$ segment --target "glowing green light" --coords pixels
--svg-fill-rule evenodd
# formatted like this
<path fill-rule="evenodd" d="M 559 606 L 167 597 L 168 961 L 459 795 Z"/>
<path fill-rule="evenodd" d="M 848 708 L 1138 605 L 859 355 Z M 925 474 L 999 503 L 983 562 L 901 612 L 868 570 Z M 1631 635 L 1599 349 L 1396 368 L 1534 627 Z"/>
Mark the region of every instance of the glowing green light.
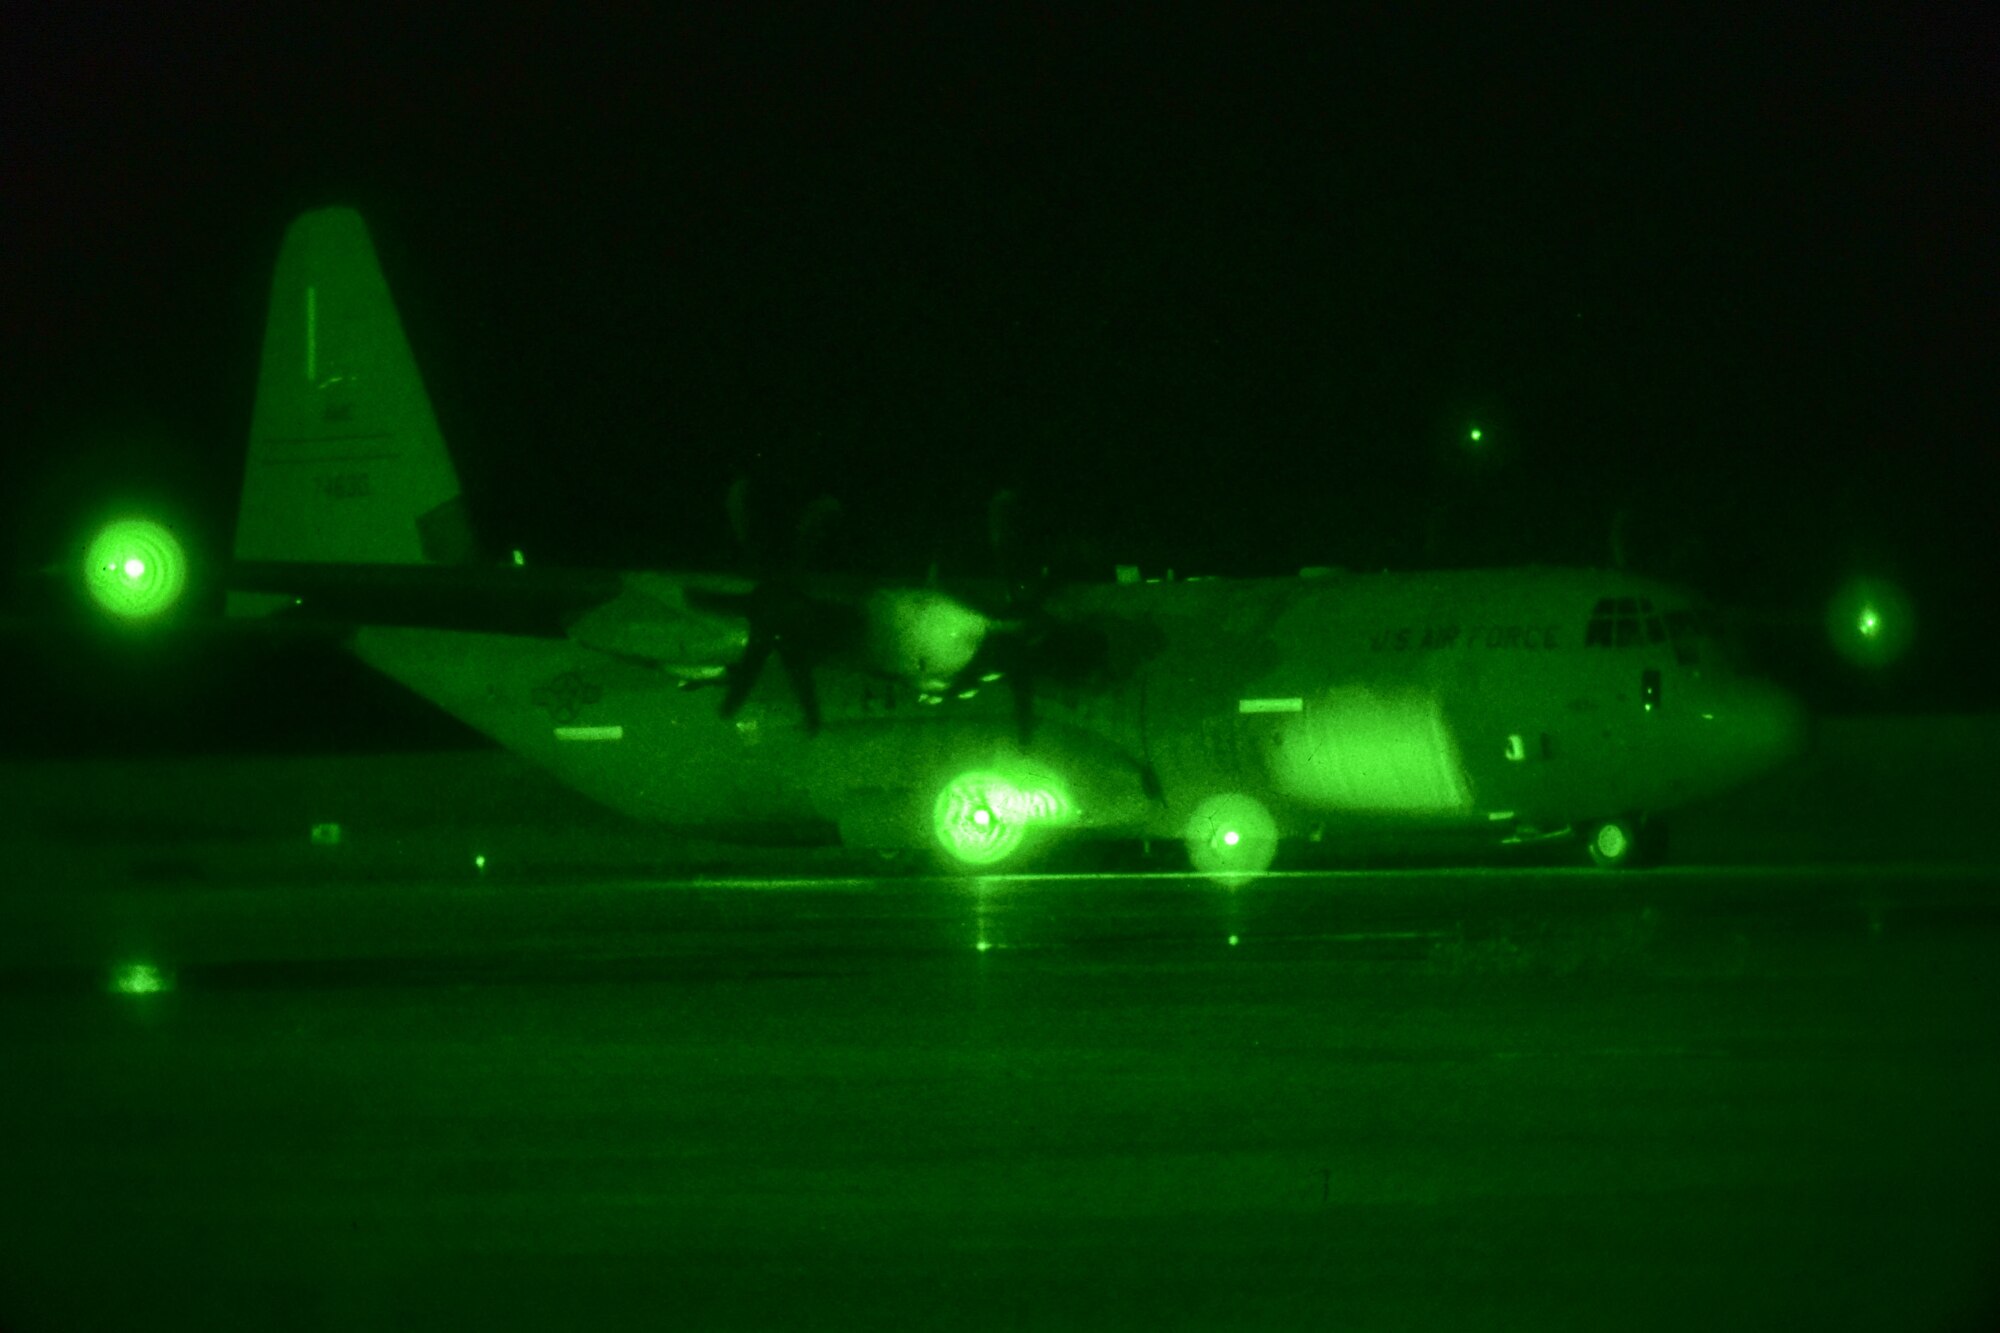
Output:
<path fill-rule="evenodd" d="M 523 552 L 519 549 L 515 549 L 511 552 L 512 564 L 517 567 L 524 566 L 524 557 Z"/>
<path fill-rule="evenodd" d="M 1474 427 L 1469 432 L 1469 438 L 1471 442 L 1476 443 L 1480 442 L 1483 437 L 1483 432 L 1480 428 Z"/>
<path fill-rule="evenodd" d="M 186 583 L 186 560 L 180 543 L 166 527 L 150 520 L 127 517 L 105 525 L 89 544 L 84 559 L 84 581 L 91 596 L 103 609 L 123 619 L 142 619 L 160 614 L 176 603 Z"/>
<path fill-rule="evenodd" d="M 1191 815 L 1184 835 L 1194 869 L 1225 887 L 1240 887 L 1268 868 L 1276 853 L 1278 840 L 1275 820 L 1261 801 L 1245 793 L 1220 793 L 1201 802 Z"/>
<path fill-rule="evenodd" d="M 1828 607 L 1826 625 L 1834 648 L 1857 665 L 1873 668 L 1886 667 L 1904 654 L 1911 645 L 1916 617 L 1910 598 L 1898 586 L 1885 580 L 1869 578 L 1852 580 L 1838 591 Z"/>
<path fill-rule="evenodd" d="M 990 951 L 992 946 L 988 940 L 984 939 L 980 939 L 976 945 L 977 951 L 982 953 Z"/>
<path fill-rule="evenodd" d="M 112 988 L 115 993 L 131 995 L 160 993 L 167 989 L 166 980 L 159 970 L 149 964 L 129 964 L 118 969 L 113 973 Z"/>
<path fill-rule="evenodd" d="M 486 867 L 486 859 L 483 854 L 476 854 L 474 858 L 475 869 L 479 871 L 483 872 Z"/>
<path fill-rule="evenodd" d="M 1230 947 L 1236 947 L 1239 943 L 1239 937 L 1232 933 L 1228 938 L 1227 942 Z"/>
<path fill-rule="evenodd" d="M 1039 774 L 1018 773 L 1019 782 L 996 771 L 975 770 L 960 774 L 942 787 L 933 806 L 933 830 L 938 843 L 955 859 L 965 865 L 992 865 L 1017 851 L 1031 826 L 1066 822 L 1074 812 L 1068 797 Z"/>

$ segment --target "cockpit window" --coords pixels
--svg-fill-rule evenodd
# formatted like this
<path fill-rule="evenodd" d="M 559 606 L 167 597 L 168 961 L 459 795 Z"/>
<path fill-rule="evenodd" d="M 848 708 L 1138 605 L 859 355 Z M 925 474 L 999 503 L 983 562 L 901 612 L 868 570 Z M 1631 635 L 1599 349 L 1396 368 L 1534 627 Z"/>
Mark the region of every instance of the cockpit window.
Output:
<path fill-rule="evenodd" d="M 1584 639 L 1585 645 L 1622 648 L 1637 646 L 1642 643 L 1658 644 L 1667 640 L 1670 632 L 1655 613 L 1649 597 L 1602 598 L 1594 605 Z"/>

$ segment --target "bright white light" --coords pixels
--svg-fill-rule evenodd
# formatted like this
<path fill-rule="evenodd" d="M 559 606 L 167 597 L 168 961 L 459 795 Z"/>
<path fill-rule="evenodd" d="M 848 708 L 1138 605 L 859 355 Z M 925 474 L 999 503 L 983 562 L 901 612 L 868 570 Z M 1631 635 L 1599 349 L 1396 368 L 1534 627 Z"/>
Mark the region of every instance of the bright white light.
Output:
<path fill-rule="evenodd" d="M 144 575 L 146 568 L 143 560 L 136 557 L 125 560 L 123 567 L 123 572 L 128 578 L 137 579 Z"/>
<path fill-rule="evenodd" d="M 1231 847 L 1236 846 L 1240 841 L 1240 834 L 1236 829 L 1231 829 L 1224 832 L 1222 839 L 1224 845 Z"/>

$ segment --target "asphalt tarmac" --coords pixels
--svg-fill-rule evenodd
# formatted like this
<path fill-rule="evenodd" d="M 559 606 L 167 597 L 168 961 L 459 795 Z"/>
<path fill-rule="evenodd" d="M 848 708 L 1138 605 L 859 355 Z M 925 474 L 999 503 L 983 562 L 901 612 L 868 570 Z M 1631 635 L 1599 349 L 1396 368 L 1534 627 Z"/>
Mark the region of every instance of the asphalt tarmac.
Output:
<path fill-rule="evenodd" d="M 1979 1329 L 2000 1312 L 2000 871 L 1932 866 L 1336 874 L 1270 878 L 1233 891 L 1179 878 L 697 883 L 665 879 L 15 883 L 0 901 L 0 1329 L 1006 1327 Z"/>

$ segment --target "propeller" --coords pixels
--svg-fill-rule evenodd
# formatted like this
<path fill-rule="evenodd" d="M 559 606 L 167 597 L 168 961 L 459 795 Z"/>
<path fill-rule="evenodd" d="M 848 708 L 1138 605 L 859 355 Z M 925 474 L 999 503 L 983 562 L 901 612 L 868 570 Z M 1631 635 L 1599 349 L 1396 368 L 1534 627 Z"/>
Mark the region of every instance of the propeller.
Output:
<path fill-rule="evenodd" d="M 724 669 L 721 717 L 733 718 L 747 702 L 769 660 L 775 655 L 798 703 L 809 735 L 818 732 L 822 717 L 812 671 L 817 665 L 853 642 L 857 629 L 851 609 L 812 598 L 803 587 L 806 570 L 816 561 L 842 511 L 834 497 L 821 495 L 805 506 L 794 523 L 789 542 L 780 548 L 755 523 L 747 478 L 737 478 L 727 495 L 726 506 L 731 533 L 750 561 L 755 582 L 747 594 L 690 590 L 690 600 L 708 610 L 742 617 L 747 623 L 747 642 L 742 656 Z"/>
<path fill-rule="evenodd" d="M 1037 684 L 1045 669 L 1069 660 L 1072 641 L 1090 632 L 1056 622 L 1044 605 L 1056 585 L 1048 564 L 1025 560 L 1022 509 L 1017 492 L 1004 489 L 993 496 L 986 511 L 989 551 L 1003 588 L 1002 603 L 989 618 L 987 632 L 978 650 L 948 687 L 956 694 L 1004 679 L 1012 696 L 1015 729 L 1023 750 L 1029 746 L 1036 723 L 1035 702 Z"/>

